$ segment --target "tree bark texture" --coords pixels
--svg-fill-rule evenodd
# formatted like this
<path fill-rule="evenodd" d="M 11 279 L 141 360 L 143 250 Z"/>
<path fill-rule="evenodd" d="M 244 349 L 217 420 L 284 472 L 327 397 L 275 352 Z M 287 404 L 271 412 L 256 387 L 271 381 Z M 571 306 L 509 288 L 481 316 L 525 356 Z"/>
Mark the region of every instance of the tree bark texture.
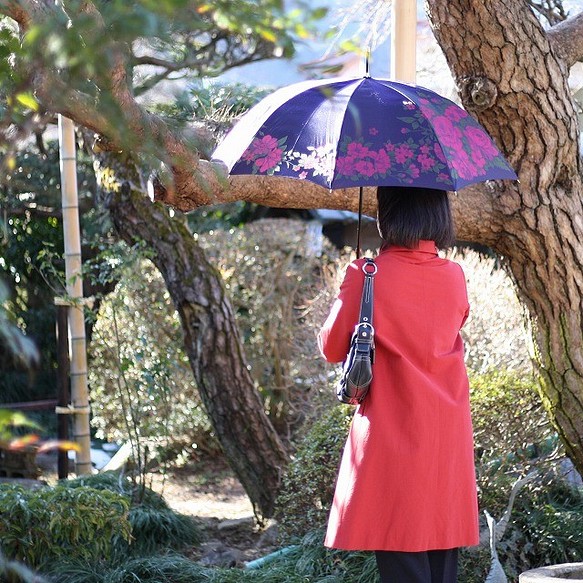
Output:
<path fill-rule="evenodd" d="M 476 211 L 471 209 L 471 193 L 462 193 L 464 213 L 457 212 L 458 233 L 463 239 L 488 244 L 502 256 L 530 313 L 537 358 L 543 378 L 543 396 L 545 404 L 571 458 L 579 471 L 583 473 L 583 341 L 582 320 L 583 298 L 583 188 L 578 144 L 579 132 L 576 113 L 567 82 L 569 65 L 560 56 L 570 52 L 555 49 L 552 36 L 545 32 L 525 2 L 513 0 L 449 0 L 427 0 L 428 14 L 436 37 L 445 54 L 465 107 L 484 125 L 505 153 L 519 175 L 520 183 L 492 187 L 490 203 Z"/>
<path fill-rule="evenodd" d="M 151 259 L 161 273 L 181 320 L 186 352 L 205 408 L 226 457 L 246 491 L 258 516 L 269 517 L 273 512 L 275 499 L 283 472 L 288 462 L 288 455 L 278 435 L 266 413 L 247 366 L 233 309 L 219 273 L 208 261 L 183 220 L 178 217 L 171 217 L 168 209 L 159 203 L 154 204 L 140 191 L 131 191 L 130 182 L 124 182 L 117 191 L 109 193 L 107 202 L 115 227 L 122 238 L 129 244 L 144 242 L 153 253 Z M 113 187 L 111 165 L 96 165 L 99 176 L 110 177 L 99 181 L 103 185 Z"/>

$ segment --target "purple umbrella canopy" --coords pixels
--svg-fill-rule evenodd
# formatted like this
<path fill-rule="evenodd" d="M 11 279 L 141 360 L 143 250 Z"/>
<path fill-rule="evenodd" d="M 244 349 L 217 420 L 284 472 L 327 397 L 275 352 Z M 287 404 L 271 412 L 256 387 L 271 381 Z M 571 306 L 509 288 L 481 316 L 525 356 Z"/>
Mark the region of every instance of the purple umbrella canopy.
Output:
<path fill-rule="evenodd" d="M 330 79 L 297 83 L 278 90 L 262 100 L 239 120 L 213 153 L 212 160 L 223 162 L 231 175 L 247 174 L 272 175 L 311 181 L 330 189 L 360 186 L 391 186 L 426 187 L 444 190 L 457 190 L 474 183 L 496 179 L 517 179 L 517 176 L 482 126 L 458 105 L 430 90 L 420 87 L 366 76 L 354 79 Z"/>

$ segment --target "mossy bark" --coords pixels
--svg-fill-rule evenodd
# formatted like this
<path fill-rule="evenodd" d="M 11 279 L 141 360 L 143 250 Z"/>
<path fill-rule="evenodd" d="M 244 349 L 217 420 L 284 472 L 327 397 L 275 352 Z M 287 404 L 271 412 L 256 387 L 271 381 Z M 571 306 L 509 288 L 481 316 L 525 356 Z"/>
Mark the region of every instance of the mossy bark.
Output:
<path fill-rule="evenodd" d="M 492 185 L 490 200 L 478 209 L 471 207 L 471 192 L 456 213 L 460 238 L 490 245 L 499 253 L 516 283 L 518 290 L 530 313 L 537 361 L 543 378 L 543 400 L 569 454 L 579 471 L 583 473 L 583 190 L 581 161 L 578 149 L 579 131 L 576 113 L 568 85 L 568 66 L 553 45 L 552 35 L 544 30 L 526 3 L 513 0 L 452 0 L 448 2 L 427 0 L 428 13 L 437 39 L 445 54 L 465 106 L 488 130 L 506 154 L 519 175 L 520 182 L 510 186 Z"/>

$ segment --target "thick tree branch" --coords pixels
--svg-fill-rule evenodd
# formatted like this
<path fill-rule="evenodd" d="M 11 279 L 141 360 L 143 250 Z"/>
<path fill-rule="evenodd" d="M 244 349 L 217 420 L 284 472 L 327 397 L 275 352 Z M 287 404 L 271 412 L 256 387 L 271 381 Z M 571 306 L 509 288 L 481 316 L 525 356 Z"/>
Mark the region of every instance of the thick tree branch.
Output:
<path fill-rule="evenodd" d="M 11 18 L 25 29 L 29 27 L 31 19 L 28 9 L 29 2 L 22 0 L 0 0 L 0 13 Z"/>
<path fill-rule="evenodd" d="M 550 42 L 555 52 L 566 64 L 568 68 L 572 67 L 576 62 L 583 60 L 583 11 L 575 16 L 553 26 L 547 33 Z"/>

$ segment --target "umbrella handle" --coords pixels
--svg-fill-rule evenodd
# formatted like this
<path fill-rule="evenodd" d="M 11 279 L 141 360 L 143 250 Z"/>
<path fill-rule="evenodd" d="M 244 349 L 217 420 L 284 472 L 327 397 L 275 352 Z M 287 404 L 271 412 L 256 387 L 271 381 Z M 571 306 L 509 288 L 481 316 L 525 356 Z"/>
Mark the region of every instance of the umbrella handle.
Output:
<path fill-rule="evenodd" d="M 358 213 L 357 234 L 356 257 L 358 260 L 360 257 L 360 249 L 361 231 L 362 217 L 363 195 L 363 188 L 361 185 L 359 188 L 359 204 Z"/>

